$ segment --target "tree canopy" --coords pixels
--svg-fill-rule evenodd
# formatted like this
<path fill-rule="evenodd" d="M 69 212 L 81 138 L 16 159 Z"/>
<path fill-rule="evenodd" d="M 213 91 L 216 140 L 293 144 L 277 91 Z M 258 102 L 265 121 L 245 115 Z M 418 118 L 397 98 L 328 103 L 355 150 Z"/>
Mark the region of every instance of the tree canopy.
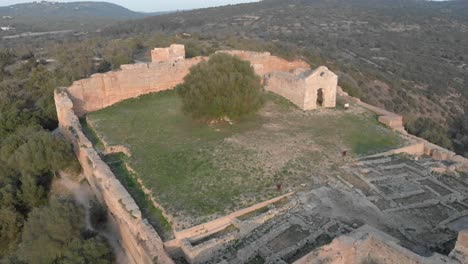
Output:
<path fill-rule="evenodd" d="M 260 108 L 263 102 L 262 95 L 262 87 L 260 81 L 260 77 L 256 75 L 253 68 L 250 63 L 233 56 L 221 52 L 211 56 L 209 60 L 201 63 L 191 68 L 189 73 L 184 79 L 184 83 L 177 87 L 178 92 L 182 99 L 185 112 L 191 114 L 194 118 L 207 119 L 221 119 L 225 117 L 234 118 L 238 118 L 256 111 Z"/>
<path fill-rule="evenodd" d="M 28 219 L 25 223 L 22 238 L 22 242 L 19 249 L 18 254 L 19 259 L 28 263 L 46 264 L 51 263 L 62 263 L 66 264 L 70 263 L 112 263 L 113 258 L 112 253 L 106 243 L 101 238 L 96 236 L 87 239 L 83 234 L 86 227 L 84 214 L 83 210 L 72 202 L 67 200 L 60 200 L 55 198 L 50 201 L 48 206 L 37 208 L 31 212 Z"/>

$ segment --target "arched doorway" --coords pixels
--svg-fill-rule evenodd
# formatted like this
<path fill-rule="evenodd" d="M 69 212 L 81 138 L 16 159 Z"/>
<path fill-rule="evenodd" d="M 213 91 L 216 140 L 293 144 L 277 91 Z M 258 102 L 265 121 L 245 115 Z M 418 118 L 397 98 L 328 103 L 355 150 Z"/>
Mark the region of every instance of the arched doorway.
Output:
<path fill-rule="evenodd" d="M 321 87 L 319 90 L 318 88 L 317 95 L 317 100 L 316 102 L 318 107 L 322 107 L 324 103 L 324 97 L 323 90 Z"/>

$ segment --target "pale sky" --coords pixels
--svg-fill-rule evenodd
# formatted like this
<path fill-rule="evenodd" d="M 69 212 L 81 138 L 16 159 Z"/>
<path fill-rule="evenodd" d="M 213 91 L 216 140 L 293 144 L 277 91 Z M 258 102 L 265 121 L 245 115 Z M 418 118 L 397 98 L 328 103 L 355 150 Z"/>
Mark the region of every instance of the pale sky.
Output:
<path fill-rule="evenodd" d="M 135 11 L 151 12 L 179 10 L 199 8 L 217 6 L 240 3 L 255 2 L 260 0 L 100 0 L 102 1 L 114 3 L 125 7 Z M 0 6 L 6 6 L 19 3 L 32 2 L 34 0 L 0 0 Z M 60 0 L 59 2 L 73 2 L 78 0 Z"/>

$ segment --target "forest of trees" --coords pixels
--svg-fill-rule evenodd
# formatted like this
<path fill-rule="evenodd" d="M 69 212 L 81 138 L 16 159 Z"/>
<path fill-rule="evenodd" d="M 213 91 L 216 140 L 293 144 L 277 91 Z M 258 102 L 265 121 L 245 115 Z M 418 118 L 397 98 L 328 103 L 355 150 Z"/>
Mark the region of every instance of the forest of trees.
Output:
<path fill-rule="evenodd" d="M 53 91 L 57 86 L 69 84 L 72 80 L 86 76 L 94 71 L 88 62 L 79 64 L 62 57 L 61 67 L 52 68 L 44 61 L 37 59 L 32 50 L 24 53 L 17 50 L 0 50 L 0 201 L 0 263 L 112 263 L 113 254 L 107 242 L 96 233 L 89 232 L 85 226 L 84 212 L 80 205 L 63 197 L 57 197 L 51 192 L 51 184 L 58 171 L 79 172 L 80 168 L 73 155 L 71 145 L 52 132 L 57 126 L 57 120 L 53 98 Z"/>

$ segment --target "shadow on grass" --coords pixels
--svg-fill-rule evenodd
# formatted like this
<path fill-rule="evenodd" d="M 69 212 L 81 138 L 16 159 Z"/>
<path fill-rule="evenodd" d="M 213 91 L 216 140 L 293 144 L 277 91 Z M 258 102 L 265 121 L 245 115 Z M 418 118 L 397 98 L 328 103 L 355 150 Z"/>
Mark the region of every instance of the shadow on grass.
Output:
<path fill-rule="evenodd" d="M 135 175 L 128 171 L 125 164 L 127 157 L 122 153 L 117 153 L 104 156 L 103 159 L 109 166 L 116 177 L 124 186 L 133 198 L 142 211 L 143 215 L 156 230 L 163 240 L 166 241 L 173 238 L 173 234 L 171 225 L 164 216 L 161 210 L 155 207 L 150 197 L 141 189 L 140 185 L 137 181 Z"/>

